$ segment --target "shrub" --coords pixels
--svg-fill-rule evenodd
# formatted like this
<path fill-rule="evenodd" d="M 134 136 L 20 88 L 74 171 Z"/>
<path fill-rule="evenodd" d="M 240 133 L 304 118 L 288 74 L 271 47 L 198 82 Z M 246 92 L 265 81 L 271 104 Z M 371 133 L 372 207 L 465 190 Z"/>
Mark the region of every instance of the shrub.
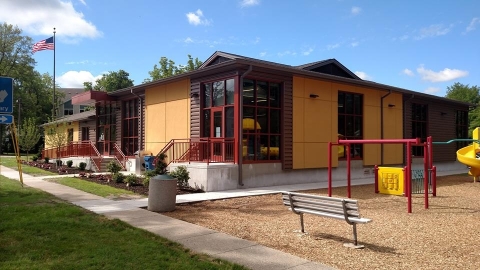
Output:
<path fill-rule="evenodd" d="M 133 185 L 137 183 L 137 178 L 136 174 L 132 173 L 127 176 L 126 177 L 124 182 L 129 186 Z"/>
<path fill-rule="evenodd" d="M 156 158 L 155 170 L 154 170 L 157 175 L 164 174 L 166 174 L 168 165 L 165 160 L 167 157 L 167 155 L 163 153 L 160 153 Z"/>
<path fill-rule="evenodd" d="M 68 160 L 66 163 L 67 167 L 70 168 L 73 166 L 73 161 L 72 160 Z"/>
<path fill-rule="evenodd" d="M 58 166 L 62 166 L 63 163 L 62 160 L 57 159 L 56 161 L 56 165 Z"/>
<path fill-rule="evenodd" d="M 125 179 L 125 177 L 122 173 L 118 172 L 117 172 L 113 174 L 112 179 L 114 181 L 117 183 L 123 183 Z"/>
<path fill-rule="evenodd" d="M 143 185 L 147 187 L 149 186 L 149 182 L 152 176 L 153 177 L 158 174 L 156 172 L 152 170 L 153 171 L 145 171 L 143 174 L 144 178 L 143 181 Z"/>
<path fill-rule="evenodd" d="M 49 163 L 50 158 L 49 157 L 45 157 L 44 160 L 45 163 Z"/>
<path fill-rule="evenodd" d="M 188 187 L 188 180 L 190 179 L 189 172 L 186 167 L 187 166 L 178 166 L 178 167 L 173 170 L 173 171 L 169 173 L 169 175 L 177 179 L 177 183 L 179 187 Z"/>
<path fill-rule="evenodd" d="M 37 154 L 36 154 L 32 156 L 32 160 L 35 161 L 37 161 L 39 157 L 38 156 Z"/>
<path fill-rule="evenodd" d="M 122 168 L 116 161 L 112 161 L 107 164 L 107 171 L 113 174 L 114 175 L 118 173 Z"/>
<path fill-rule="evenodd" d="M 79 165 L 79 169 L 82 171 L 84 171 L 86 167 L 87 163 L 83 162 L 80 162 Z"/>

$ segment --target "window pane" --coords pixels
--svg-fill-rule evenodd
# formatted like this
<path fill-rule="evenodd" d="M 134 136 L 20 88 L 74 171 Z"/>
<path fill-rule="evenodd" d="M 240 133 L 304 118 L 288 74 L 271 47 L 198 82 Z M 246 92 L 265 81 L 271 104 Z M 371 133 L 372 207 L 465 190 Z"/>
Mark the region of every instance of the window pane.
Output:
<path fill-rule="evenodd" d="M 345 116 L 346 121 L 345 124 L 346 130 L 346 134 L 344 134 L 344 135 L 349 137 L 354 136 L 354 120 L 353 116 L 346 115 L 348 116 Z"/>
<path fill-rule="evenodd" d="M 244 107 L 243 114 L 243 131 L 246 132 L 255 132 L 257 128 L 257 125 L 255 119 L 255 107 Z"/>
<path fill-rule="evenodd" d="M 280 136 L 270 136 L 270 142 L 269 155 L 269 159 L 272 160 L 279 160 L 280 158 Z"/>
<path fill-rule="evenodd" d="M 268 122 L 268 113 L 267 115 L 268 109 L 266 108 L 258 108 L 257 111 L 257 124 L 259 127 L 257 126 L 257 129 L 260 128 L 261 129 L 256 131 L 258 132 L 265 133 L 268 133 L 268 127 L 269 129 Z"/>
<path fill-rule="evenodd" d="M 258 138 L 257 141 L 259 145 L 258 147 L 257 145 L 256 159 L 259 160 L 267 160 L 268 158 L 268 144 L 269 146 L 268 139 L 269 135 L 261 135 L 256 138 Z"/>
<path fill-rule="evenodd" d="M 214 116 L 213 114 L 214 120 L 214 136 L 215 138 L 219 138 L 223 137 L 223 129 L 222 116 L 223 112 L 221 111 L 214 111 Z"/>
<path fill-rule="evenodd" d="M 341 114 L 345 113 L 345 94 L 343 93 L 339 93 L 338 96 L 338 113 Z"/>
<path fill-rule="evenodd" d="M 252 80 L 244 79 L 243 84 L 243 88 L 242 92 L 243 98 L 243 104 L 246 105 L 254 105 L 255 100 L 254 97 L 254 83 Z"/>
<path fill-rule="evenodd" d="M 256 94 L 257 100 L 257 106 L 268 106 L 268 99 L 267 101 L 268 95 L 268 86 L 267 82 L 257 82 L 257 90 Z"/>
<path fill-rule="evenodd" d="M 213 82 L 213 103 L 213 107 L 218 106 L 223 106 L 225 103 L 225 82 L 223 81 Z"/>
<path fill-rule="evenodd" d="M 280 117 L 280 110 L 274 109 L 270 109 L 270 133 L 275 133 L 279 134 L 280 132 L 280 122 L 281 124 Z"/>
<path fill-rule="evenodd" d="M 358 95 L 354 95 L 354 113 L 357 115 L 362 115 L 362 96 Z"/>
<path fill-rule="evenodd" d="M 243 156 L 244 160 L 254 160 L 255 158 L 255 135 L 253 134 L 244 134 L 243 137 Z"/>
<path fill-rule="evenodd" d="M 346 114 L 353 114 L 353 95 L 351 94 L 345 94 L 345 110 Z"/>
<path fill-rule="evenodd" d="M 229 105 L 234 104 L 234 79 L 230 79 L 226 81 L 226 94 L 227 100 L 226 104 Z"/>
<path fill-rule="evenodd" d="M 231 138 L 234 137 L 234 107 L 226 107 L 225 110 L 225 137 Z"/>
<path fill-rule="evenodd" d="M 203 137 L 210 137 L 210 110 L 206 109 L 208 110 L 204 110 L 203 117 Z"/>
<path fill-rule="evenodd" d="M 343 115 L 338 115 L 338 133 L 344 136 L 346 135 L 345 126 L 345 116 Z"/>
<path fill-rule="evenodd" d="M 280 107 L 280 85 L 277 83 L 270 83 L 270 94 L 269 98 L 270 102 L 270 107 Z"/>
<path fill-rule="evenodd" d="M 358 136 L 360 140 L 363 135 L 363 126 L 362 121 L 363 121 L 362 117 L 355 117 L 355 135 L 357 138 Z"/>
<path fill-rule="evenodd" d="M 204 108 L 208 108 L 211 107 L 211 84 L 205 84 L 204 87 L 203 98 L 204 104 Z"/>

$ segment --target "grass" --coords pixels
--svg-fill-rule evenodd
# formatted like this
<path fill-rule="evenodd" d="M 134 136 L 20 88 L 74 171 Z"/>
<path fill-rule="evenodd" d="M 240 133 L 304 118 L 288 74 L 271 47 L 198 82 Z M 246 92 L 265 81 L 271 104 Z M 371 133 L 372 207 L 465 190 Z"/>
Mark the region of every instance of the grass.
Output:
<path fill-rule="evenodd" d="M 43 176 L 56 175 L 58 174 L 50 172 L 39 168 L 29 166 L 22 164 L 22 172 L 33 176 Z M 13 169 L 18 170 L 17 162 L 15 157 L 2 157 L 0 160 L 0 164 L 6 167 Z"/>
<path fill-rule="evenodd" d="M 172 242 L 148 232 L 138 229 L 118 220 L 111 220 L 66 203 L 47 193 L 31 188 L 22 188 L 19 182 L 0 176 L 0 269 L 246 269 L 241 266 L 215 259 L 205 255 L 193 254 L 178 244 Z"/>
<path fill-rule="evenodd" d="M 77 178 L 69 177 L 63 177 L 59 178 L 51 178 L 47 180 L 58 183 L 64 185 L 96 195 L 104 197 L 110 196 L 129 195 L 135 195 L 135 193 L 131 191 L 122 189 L 118 189 L 113 187 L 99 184 L 91 182 Z"/>

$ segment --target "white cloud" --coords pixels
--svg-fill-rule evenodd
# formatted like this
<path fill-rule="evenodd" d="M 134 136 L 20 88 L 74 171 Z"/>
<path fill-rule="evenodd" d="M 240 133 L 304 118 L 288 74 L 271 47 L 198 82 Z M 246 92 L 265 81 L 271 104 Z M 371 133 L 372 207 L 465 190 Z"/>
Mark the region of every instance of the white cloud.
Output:
<path fill-rule="evenodd" d="M 297 53 L 293 51 L 293 52 L 288 50 L 286 51 L 277 53 L 277 55 L 281 57 L 290 55 L 295 56 Z"/>
<path fill-rule="evenodd" d="M 424 92 L 428 94 L 433 94 L 440 91 L 440 88 L 436 87 L 428 87 Z"/>
<path fill-rule="evenodd" d="M 364 72 L 360 71 L 356 71 L 353 73 L 363 80 L 373 80 L 371 79 L 373 78 Z"/>
<path fill-rule="evenodd" d="M 97 76 L 93 76 L 89 71 L 69 71 L 56 78 L 56 82 L 61 86 L 59 87 L 68 88 L 82 88 L 84 87 L 83 83 L 86 82 L 92 82 L 94 86 L 95 85 L 95 81 L 103 76 L 101 74 Z"/>
<path fill-rule="evenodd" d="M 441 24 L 434 24 L 436 25 L 431 25 L 427 27 L 422 28 L 417 32 L 419 32 L 415 39 L 419 40 L 424 38 L 440 36 L 445 35 L 453 28 L 453 24 L 447 27 L 445 27 Z"/>
<path fill-rule="evenodd" d="M 87 5 L 85 1 L 86 0 L 79 0 L 79 2 L 86 6 Z"/>
<path fill-rule="evenodd" d="M 361 11 L 362 9 L 359 7 L 354 6 L 354 7 L 351 8 L 351 13 L 354 15 L 358 15 Z"/>
<path fill-rule="evenodd" d="M 315 49 L 311 47 L 309 48 L 308 49 L 303 51 L 302 54 L 306 56 L 310 55 L 314 50 Z"/>
<path fill-rule="evenodd" d="M 349 45 L 352 47 L 357 47 L 359 44 L 359 42 L 357 41 L 353 42 Z"/>
<path fill-rule="evenodd" d="M 267 52 L 260 52 L 259 56 L 260 54 L 260 57 L 265 57 L 267 54 Z"/>
<path fill-rule="evenodd" d="M 188 37 L 183 41 L 186 43 L 193 43 L 194 42 L 192 38 Z"/>
<path fill-rule="evenodd" d="M 327 45 L 327 49 L 330 50 L 335 49 L 341 46 L 340 45 L 339 43 L 335 43 L 337 44 L 333 44 Z"/>
<path fill-rule="evenodd" d="M 414 71 L 410 71 L 412 70 L 406 68 L 406 69 L 403 70 L 402 73 L 409 76 L 415 76 L 413 72 Z"/>
<path fill-rule="evenodd" d="M 465 32 L 469 32 L 475 30 L 477 25 L 480 24 L 480 18 L 475 17 L 475 18 L 472 19 L 470 23 L 467 27 L 465 31 Z"/>
<path fill-rule="evenodd" d="M 85 38 L 95 38 L 103 35 L 93 23 L 87 21 L 84 17 L 83 13 L 76 11 L 71 2 L 62 0 L 36 1 L 2 0 L 2 6 L 0 9 L 0 16 L 1 20 L 10 24 L 15 25 L 27 33 L 34 35 L 48 36 L 53 35 L 53 28 L 56 27 L 56 35 L 62 38 L 68 39 Z"/>
<path fill-rule="evenodd" d="M 202 10 L 198 9 L 198 10 L 194 12 L 190 12 L 186 14 L 187 19 L 189 23 L 196 26 L 199 25 L 208 25 L 210 24 L 210 20 L 204 18 L 204 16 Z"/>
<path fill-rule="evenodd" d="M 243 0 L 240 2 L 240 6 L 243 7 L 248 7 L 258 5 L 260 4 L 260 0 Z"/>
<path fill-rule="evenodd" d="M 433 70 L 428 70 L 423 67 L 423 65 L 421 65 L 421 66 L 417 68 L 417 72 L 421 75 L 422 79 L 427 81 L 434 82 L 443 82 L 457 79 L 463 77 L 468 76 L 469 72 L 456 69 L 452 69 L 446 68 L 444 70 L 437 72 L 431 71 Z"/>

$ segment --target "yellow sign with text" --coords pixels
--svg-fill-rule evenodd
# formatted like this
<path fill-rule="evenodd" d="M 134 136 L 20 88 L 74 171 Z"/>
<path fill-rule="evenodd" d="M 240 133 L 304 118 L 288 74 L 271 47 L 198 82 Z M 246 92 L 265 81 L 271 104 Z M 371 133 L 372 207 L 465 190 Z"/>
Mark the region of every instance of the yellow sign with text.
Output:
<path fill-rule="evenodd" d="M 393 195 L 404 195 L 404 169 L 396 167 L 378 167 L 378 189 L 379 193 Z"/>

